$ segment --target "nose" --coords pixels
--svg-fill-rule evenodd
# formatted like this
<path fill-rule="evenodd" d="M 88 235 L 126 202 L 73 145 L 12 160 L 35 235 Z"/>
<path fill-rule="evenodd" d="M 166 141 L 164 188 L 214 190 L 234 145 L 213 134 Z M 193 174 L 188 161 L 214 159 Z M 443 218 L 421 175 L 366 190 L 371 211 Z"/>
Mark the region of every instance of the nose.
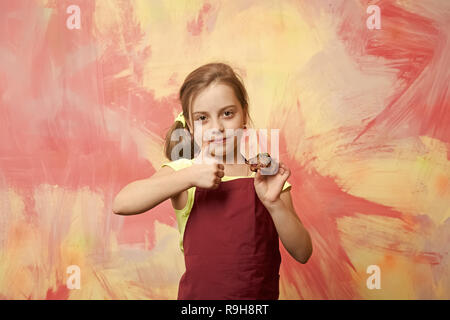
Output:
<path fill-rule="evenodd" d="M 221 136 L 224 136 L 224 127 L 220 119 L 215 119 L 211 122 L 211 126 L 208 131 L 210 132 L 210 136 L 209 139 L 212 139 L 217 138 Z"/>
<path fill-rule="evenodd" d="M 223 133 L 224 132 L 224 128 L 221 120 L 219 119 L 214 119 L 212 125 L 213 125 L 212 129 L 214 133 L 219 132 Z"/>

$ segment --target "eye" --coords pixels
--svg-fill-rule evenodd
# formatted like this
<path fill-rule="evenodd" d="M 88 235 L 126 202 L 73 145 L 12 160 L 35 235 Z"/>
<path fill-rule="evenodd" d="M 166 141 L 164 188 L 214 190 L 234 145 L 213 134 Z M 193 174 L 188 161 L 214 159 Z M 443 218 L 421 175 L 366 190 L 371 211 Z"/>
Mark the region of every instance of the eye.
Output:
<path fill-rule="evenodd" d="M 202 121 L 206 120 L 206 117 L 203 115 L 202 115 L 198 117 L 197 120 L 201 120 Z"/>
<path fill-rule="evenodd" d="M 228 110 L 228 111 L 223 112 L 226 114 L 228 113 L 230 115 L 226 117 L 228 117 L 232 115 L 233 115 L 233 111 Z"/>

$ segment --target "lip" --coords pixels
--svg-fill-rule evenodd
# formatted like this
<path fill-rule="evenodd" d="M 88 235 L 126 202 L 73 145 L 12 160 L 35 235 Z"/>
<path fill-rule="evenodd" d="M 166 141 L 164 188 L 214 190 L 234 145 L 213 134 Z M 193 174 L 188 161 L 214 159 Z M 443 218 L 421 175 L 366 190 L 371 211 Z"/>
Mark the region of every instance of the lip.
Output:
<path fill-rule="evenodd" d="M 218 144 L 225 143 L 227 139 L 228 138 L 224 138 L 220 140 L 214 140 L 208 141 L 211 143 Z"/>

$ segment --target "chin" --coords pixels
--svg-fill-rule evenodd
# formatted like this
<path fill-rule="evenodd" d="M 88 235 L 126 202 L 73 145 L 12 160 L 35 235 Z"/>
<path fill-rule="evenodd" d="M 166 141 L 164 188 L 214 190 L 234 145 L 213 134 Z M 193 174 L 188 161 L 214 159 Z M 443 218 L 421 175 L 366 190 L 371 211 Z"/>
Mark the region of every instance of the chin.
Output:
<path fill-rule="evenodd" d="M 226 162 L 227 160 L 227 156 L 230 157 L 229 161 L 230 163 L 234 163 L 234 159 L 238 152 L 237 150 L 232 148 L 233 147 L 225 148 L 220 147 L 211 153 L 215 157 L 224 157 Z"/>

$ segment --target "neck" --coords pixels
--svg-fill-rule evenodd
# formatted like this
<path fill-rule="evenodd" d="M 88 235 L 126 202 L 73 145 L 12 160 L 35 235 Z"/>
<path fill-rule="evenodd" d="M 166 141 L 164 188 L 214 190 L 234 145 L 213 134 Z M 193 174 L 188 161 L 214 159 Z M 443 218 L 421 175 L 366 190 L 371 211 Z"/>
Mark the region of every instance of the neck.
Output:
<path fill-rule="evenodd" d="M 226 155 L 222 156 L 216 156 L 217 160 L 221 161 L 221 163 L 223 163 L 225 167 L 228 166 L 233 166 L 245 164 L 245 159 L 241 152 L 234 150 L 234 155 L 233 159 L 228 159 Z"/>
<path fill-rule="evenodd" d="M 233 161 L 230 160 L 227 164 L 224 158 L 223 160 L 225 175 L 230 176 L 248 176 L 249 172 L 247 163 L 246 165 L 245 163 L 245 159 L 240 152 L 236 152 Z"/>

